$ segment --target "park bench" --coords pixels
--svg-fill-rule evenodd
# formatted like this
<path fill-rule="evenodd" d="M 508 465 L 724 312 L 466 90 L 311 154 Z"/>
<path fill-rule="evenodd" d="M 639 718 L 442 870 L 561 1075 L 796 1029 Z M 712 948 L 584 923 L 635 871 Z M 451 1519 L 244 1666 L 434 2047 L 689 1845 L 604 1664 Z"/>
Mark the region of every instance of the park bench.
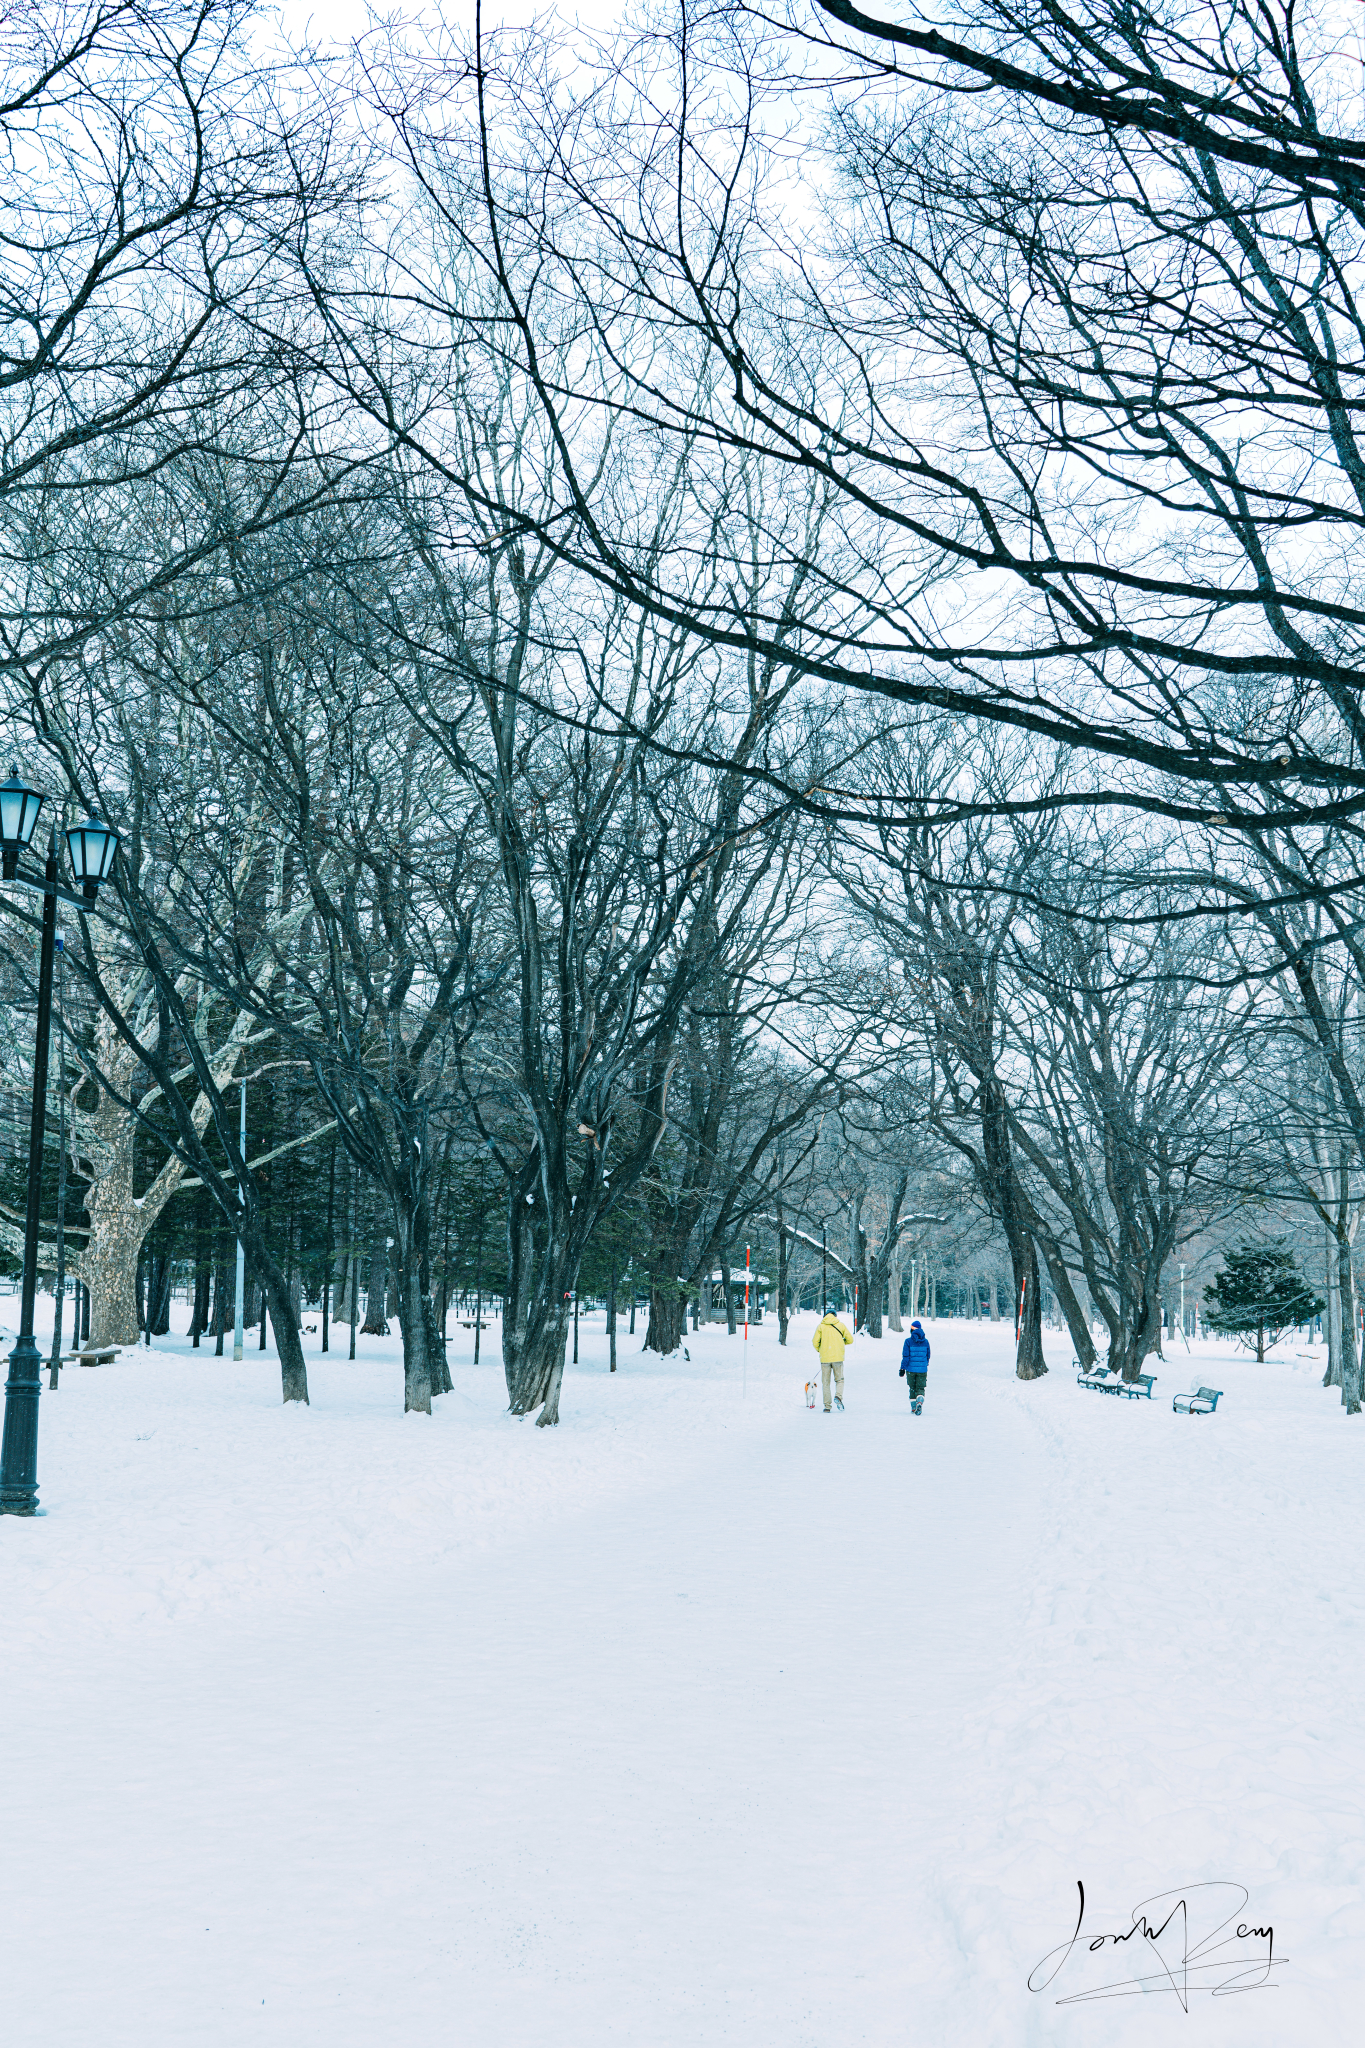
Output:
<path fill-rule="evenodd" d="M 1121 1374 L 1103 1367 L 1098 1367 L 1089 1372 L 1079 1371 L 1077 1385 L 1107 1393 L 1116 1393 L 1122 1385 Z"/>
<path fill-rule="evenodd" d="M 119 1354 L 119 1347 L 115 1346 L 99 1349 L 88 1348 L 68 1354 L 68 1362 L 78 1361 L 82 1366 L 95 1367 L 112 1363 Z"/>
<path fill-rule="evenodd" d="M 1152 1389 L 1156 1375 L 1140 1374 L 1132 1381 L 1121 1381 L 1115 1391 L 1128 1399 L 1145 1398 L 1149 1400 L 1152 1398 Z"/>
<path fill-rule="evenodd" d="M 1222 1391 L 1202 1386 L 1193 1392 L 1177 1395 L 1173 1399 L 1173 1411 L 1177 1413 L 1200 1414 L 1214 1412 Z"/>

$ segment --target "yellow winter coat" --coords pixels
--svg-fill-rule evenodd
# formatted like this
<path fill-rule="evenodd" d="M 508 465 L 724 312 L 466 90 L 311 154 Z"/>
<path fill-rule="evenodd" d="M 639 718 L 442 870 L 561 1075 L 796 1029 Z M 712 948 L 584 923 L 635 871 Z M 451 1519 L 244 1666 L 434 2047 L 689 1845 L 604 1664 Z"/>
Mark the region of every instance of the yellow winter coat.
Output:
<path fill-rule="evenodd" d="M 841 1363 L 844 1357 L 846 1347 L 852 1340 L 852 1335 L 831 1311 L 821 1321 L 812 1339 L 813 1345 L 823 1363 Z"/>

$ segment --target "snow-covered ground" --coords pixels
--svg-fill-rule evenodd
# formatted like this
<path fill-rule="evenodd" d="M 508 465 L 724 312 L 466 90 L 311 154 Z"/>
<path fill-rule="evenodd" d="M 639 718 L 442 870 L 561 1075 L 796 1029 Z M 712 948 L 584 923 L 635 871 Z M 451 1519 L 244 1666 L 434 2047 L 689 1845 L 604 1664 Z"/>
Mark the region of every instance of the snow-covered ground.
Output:
<path fill-rule="evenodd" d="M 363 1345 L 357 1365 L 309 1350 L 312 1408 L 283 1410 L 272 1354 L 234 1366 L 176 1340 L 97 1371 L 70 1369 L 40 1407 L 41 1518 L 0 1520 L 0 1814 L 0 2035 L 8 2048 L 265 2043 L 336 2048 L 554 2048 L 1105 2043 L 1315 2044 L 1354 2038 L 1365 1981 L 1365 1808 L 1359 1764 L 1365 1420 L 1350 1422 L 1292 1343 L 1263 1368 L 1220 1345 L 1162 1363 L 1152 1404 L 1077 1391 L 1061 1337 L 1046 1382 L 1015 1383 L 1008 1326 L 939 1322 L 924 1417 L 909 1415 L 892 1339 L 853 1347 L 845 1415 L 805 1410 L 812 1317 L 798 1318 L 785 1354 L 771 1322 L 742 1340 L 689 1334 L 690 1360 L 646 1361 L 624 1336 L 612 1378 L 598 1316 L 552 1432 L 507 1417 L 494 1331 L 477 1371 L 465 1329 L 449 1346 L 456 1388 L 430 1420 L 402 1417 L 397 1340 Z M 1089 1948 L 1161 1893 L 1162 1938 Z M 1227 1390 L 1216 1416 L 1177 1418 L 1169 1396 L 1202 1377 Z"/>

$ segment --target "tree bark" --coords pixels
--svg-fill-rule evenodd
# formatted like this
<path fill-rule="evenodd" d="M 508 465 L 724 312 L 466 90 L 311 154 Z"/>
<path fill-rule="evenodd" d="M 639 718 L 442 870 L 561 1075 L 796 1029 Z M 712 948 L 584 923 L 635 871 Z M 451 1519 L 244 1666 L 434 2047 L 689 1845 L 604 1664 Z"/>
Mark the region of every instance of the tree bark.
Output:
<path fill-rule="evenodd" d="M 778 1296 L 779 1346 L 786 1347 L 790 1315 L 788 1294 L 789 1284 L 789 1262 L 788 1241 L 785 1228 L 779 1227 L 778 1240 Z"/>
<path fill-rule="evenodd" d="M 1327 1300 L 1325 1319 L 1328 1348 L 1328 1360 L 1323 1382 L 1324 1387 L 1342 1385 L 1341 1360 L 1341 1334 L 1339 1265 L 1335 1235 L 1329 1228 L 1325 1233 L 1325 1289 Z"/>
<path fill-rule="evenodd" d="M 523 1334 L 508 1372 L 510 1407 L 514 1414 L 526 1414 L 538 1407 L 537 1426 L 552 1426 L 558 1422 L 558 1405 L 567 1348 L 569 1315 L 566 1307 L 547 1316 L 537 1326 L 529 1327 Z"/>
<path fill-rule="evenodd" d="M 1026 1314 L 1016 1354 L 1016 1377 L 1027 1381 L 1043 1376 L 1048 1370 L 1042 1355 L 1039 1275 L 1036 1244 L 1025 1220 L 1025 1212 L 1013 1164 L 1007 1112 L 1000 1083 L 994 1076 L 982 1084 L 981 1116 L 984 1160 L 996 1195 L 996 1207 L 1010 1251 L 1015 1298 L 1027 1282 Z"/>
<path fill-rule="evenodd" d="M 223 1236 L 223 1227 L 221 1221 L 215 1234 L 215 1260 L 213 1326 L 215 1337 L 215 1355 L 221 1357 L 224 1353 L 225 1334 L 230 1316 L 228 1262 Z"/>
<path fill-rule="evenodd" d="M 195 1201 L 194 1258 L 194 1294 L 190 1333 L 193 1347 L 198 1348 L 204 1334 L 209 1328 L 212 1269 L 211 1244 L 205 1212 L 204 1198 L 202 1190 Z"/>
<path fill-rule="evenodd" d="M 386 1312 L 387 1231 L 382 1224 L 376 1224 L 371 1247 L 366 1298 L 366 1317 L 361 1329 L 364 1334 L 388 1335 Z"/>
<path fill-rule="evenodd" d="M 568 1335 L 569 1307 L 565 1290 L 543 1275 L 540 1287 L 531 1288 L 531 1227 L 522 1224 L 519 1234 L 524 1240 L 520 1257 L 514 1259 L 514 1281 L 503 1322 L 504 1367 L 511 1413 L 523 1415 L 539 1407 L 538 1426 L 551 1426 L 558 1422 L 558 1403 Z"/>
<path fill-rule="evenodd" d="M 869 1287 L 867 1234 L 862 1224 L 862 1209 L 866 1196 L 866 1188 L 859 1188 L 854 1196 L 850 1228 L 850 1269 L 854 1291 L 854 1310 L 853 1321 L 855 1333 L 863 1328 L 868 1316 Z"/>
<path fill-rule="evenodd" d="M 1066 1268 L 1054 1248 L 1045 1242 L 1041 1247 L 1051 1283 L 1076 1351 L 1077 1360 L 1086 1371 L 1092 1370 L 1097 1360 L 1090 1322 L 1078 1299 Z"/>
<path fill-rule="evenodd" d="M 169 1248 L 150 1257 L 148 1265 L 147 1328 L 150 1336 L 164 1336 L 170 1331 L 170 1308 L 173 1279 L 173 1258 Z"/>
<path fill-rule="evenodd" d="M 502 1330 L 503 1362 L 511 1413 L 526 1414 L 538 1407 L 537 1426 L 554 1426 L 558 1420 L 558 1401 L 563 1377 L 571 1295 L 577 1280 L 578 1255 L 571 1249 L 567 1219 L 551 1217 L 539 1226 L 533 1201 L 541 1183 L 537 1155 L 533 1152 L 508 1190 L 508 1290 Z M 544 1243 L 536 1244 L 538 1226 Z"/>
<path fill-rule="evenodd" d="M 107 1089 L 100 1087 L 94 1113 L 80 1119 L 72 1144 L 90 1163 L 94 1179 L 85 1198 L 90 1227 L 86 1246 L 79 1256 L 78 1271 L 90 1290 L 90 1331 L 87 1340 L 93 1348 L 136 1343 L 140 1326 L 137 1302 L 137 1262 L 142 1243 L 185 1176 L 185 1164 L 177 1157 L 168 1158 L 141 1197 L 134 1199 L 136 1120 Z M 123 1094 L 128 1095 L 137 1063 L 131 1050 L 119 1037 L 103 1013 L 95 1024 L 95 1051 L 100 1068 Z M 224 1079 L 239 1058 L 243 1027 L 236 1028 L 219 1054 L 214 1072 Z M 200 1134 L 207 1127 L 211 1106 L 207 1097 L 200 1093 L 191 1110 L 191 1125 Z"/>
<path fill-rule="evenodd" d="M 419 1259 L 415 1247 L 394 1245 L 396 1276 L 400 1292 L 399 1312 L 403 1337 L 404 1411 L 430 1414 L 433 1386 L 433 1358 L 430 1340 L 434 1330 L 434 1316 L 429 1322 L 424 1310 Z"/>
<path fill-rule="evenodd" d="M 1358 1340 L 1356 1295 L 1349 1237 L 1345 1228 L 1338 1235 L 1338 1290 L 1341 1318 L 1340 1358 L 1341 1362 L 1341 1398 L 1347 1414 L 1360 1413 L 1362 1365 Z M 1349 1187 L 1346 1168 L 1343 1163 L 1342 1182 L 1344 1191 Z M 1348 1208 L 1345 1196 L 1341 1208 Z"/>
<path fill-rule="evenodd" d="M 343 1252 L 341 1260 L 341 1280 L 334 1299 L 334 1321 L 339 1324 L 348 1324 L 351 1320 L 352 1301 L 356 1275 L 357 1261 L 350 1249 Z"/>
<path fill-rule="evenodd" d="M 444 1326 L 444 1306 L 439 1318 L 433 1292 L 433 1276 L 430 1252 L 430 1190 L 425 1180 L 418 1180 L 417 1197 L 410 1225 L 417 1262 L 420 1314 L 423 1326 L 429 1380 L 433 1397 L 453 1390 L 446 1352 Z"/>
<path fill-rule="evenodd" d="M 675 1281 L 670 1287 L 666 1276 L 652 1281 L 649 1308 L 649 1318 L 643 1349 L 669 1357 L 681 1347 L 685 1330 L 686 1296 Z"/>
<path fill-rule="evenodd" d="M 288 1286 L 283 1272 L 259 1244 L 248 1248 L 265 1266 L 265 1288 L 281 1369 L 282 1398 L 285 1404 L 295 1401 L 309 1405 L 306 1368 L 297 1321 L 292 1312 Z"/>

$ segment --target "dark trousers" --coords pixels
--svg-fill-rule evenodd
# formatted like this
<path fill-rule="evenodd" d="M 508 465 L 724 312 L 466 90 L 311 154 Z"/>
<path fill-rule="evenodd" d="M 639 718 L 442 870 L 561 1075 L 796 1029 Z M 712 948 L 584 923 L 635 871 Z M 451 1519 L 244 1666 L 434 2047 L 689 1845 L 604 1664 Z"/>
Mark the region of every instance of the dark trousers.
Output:
<path fill-rule="evenodd" d="M 927 1372 L 911 1372 L 906 1375 L 910 1401 L 923 1397 L 926 1389 L 927 1377 Z"/>

